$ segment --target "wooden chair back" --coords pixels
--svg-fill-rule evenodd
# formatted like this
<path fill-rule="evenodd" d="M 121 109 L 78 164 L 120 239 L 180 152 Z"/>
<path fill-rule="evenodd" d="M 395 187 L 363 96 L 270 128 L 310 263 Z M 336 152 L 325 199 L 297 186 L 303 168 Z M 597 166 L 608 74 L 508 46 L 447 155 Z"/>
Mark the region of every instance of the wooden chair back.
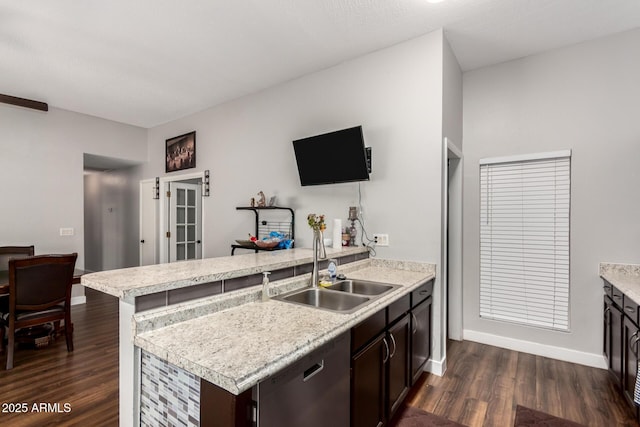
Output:
<path fill-rule="evenodd" d="M 10 308 L 16 311 L 41 311 L 62 303 L 70 304 L 73 275 L 77 253 L 66 255 L 43 255 L 20 259 L 12 259 L 9 264 Z"/>
<path fill-rule="evenodd" d="M 34 245 L 30 246 L 0 246 L 0 270 L 9 270 L 8 264 L 10 258 L 23 258 L 35 255 L 34 254 Z"/>

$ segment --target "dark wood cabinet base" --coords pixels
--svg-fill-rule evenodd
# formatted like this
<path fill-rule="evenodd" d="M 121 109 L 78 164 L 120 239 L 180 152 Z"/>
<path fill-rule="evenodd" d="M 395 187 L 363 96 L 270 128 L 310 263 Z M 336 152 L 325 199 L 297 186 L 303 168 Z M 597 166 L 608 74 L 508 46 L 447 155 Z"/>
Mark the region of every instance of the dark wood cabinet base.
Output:
<path fill-rule="evenodd" d="M 235 395 L 204 380 L 201 380 L 200 397 L 200 425 L 203 427 L 253 427 L 254 403 L 252 397 L 252 391 L 248 390 L 239 395 Z"/>
<path fill-rule="evenodd" d="M 603 346 L 603 352 L 609 371 L 612 375 L 622 394 L 635 414 L 635 418 L 640 422 L 640 412 L 633 401 L 638 365 L 640 358 L 640 329 L 638 322 L 640 313 L 637 304 L 613 285 L 605 281 L 604 290 L 604 308 L 603 319 L 604 323 Z"/>

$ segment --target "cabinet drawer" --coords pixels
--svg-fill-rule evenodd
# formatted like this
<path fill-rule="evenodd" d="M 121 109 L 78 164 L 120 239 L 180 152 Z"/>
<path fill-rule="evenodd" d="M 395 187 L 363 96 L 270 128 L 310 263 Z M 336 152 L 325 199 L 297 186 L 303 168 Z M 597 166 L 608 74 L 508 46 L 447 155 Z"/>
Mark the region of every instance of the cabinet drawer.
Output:
<path fill-rule="evenodd" d="M 612 293 L 611 297 L 613 301 L 613 303 L 619 307 L 623 307 L 623 293 L 614 286 L 612 286 Z"/>
<path fill-rule="evenodd" d="M 396 301 L 388 306 L 388 324 L 390 325 L 396 321 L 400 317 L 406 313 L 410 308 L 410 294 L 407 294 L 400 299 Z"/>
<path fill-rule="evenodd" d="M 630 318 L 637 326 L 638 324 L 638 305 L 632 299 L 625 295 L 623 297 L 623 307 L 624 314 Z"/>
<path fill-rule="evenodd" d="M 386 310 L 382 309 L 357 325 L 351 329 L 352 333 L 351 346 L 352 354 L 356 353 L 361 348 L 385 330 L 386 326 L 386 318 L 385 316 Z"/>
<path fill-rule="evenodd" d="M 414 307 L 428 297 L 432 295 L 433 291 L 434 280 L 432 279 L 425 283 L 415 290 L 411 292 L 411 307 Z"/>

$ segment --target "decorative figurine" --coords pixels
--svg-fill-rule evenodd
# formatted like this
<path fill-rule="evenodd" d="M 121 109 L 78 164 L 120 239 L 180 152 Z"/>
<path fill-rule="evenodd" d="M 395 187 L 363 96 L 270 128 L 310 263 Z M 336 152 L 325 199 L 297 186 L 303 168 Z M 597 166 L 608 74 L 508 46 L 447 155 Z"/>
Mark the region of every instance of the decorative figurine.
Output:
<path fill-rule="evenodd" d="M 266 207 L 266 199 L 265 195 L 261 190 L 258 194 L 259 197 L 257 202 L 257 206 L 260 207 Z"/>

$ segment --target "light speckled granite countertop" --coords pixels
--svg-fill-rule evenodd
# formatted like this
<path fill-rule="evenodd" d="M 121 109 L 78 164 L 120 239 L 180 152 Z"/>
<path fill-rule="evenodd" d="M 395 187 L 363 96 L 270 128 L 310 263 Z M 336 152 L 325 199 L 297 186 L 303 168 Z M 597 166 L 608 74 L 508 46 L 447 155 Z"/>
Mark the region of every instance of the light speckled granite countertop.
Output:
<path fill-rule="evenodd" d="M 384 307 L 415 289 L 421 284 L 435 276 L 435 266 L 431 264 L 368 259 L 341 266 L 340 270 L 349 278 L 379 281 L 401 286 L 351 314 L 342 314 L 275 300 L 260 302 L 261 287 L 257 286 L 196 301 L 139 313 L 134 316 L 134 344 L 139 347 L 232 393 L 239 394 L 341 334 Z M 307 286 L 309 274 L 273 283 L 272 295 Z"/>
<path fill-rule="evenodd" d="M 107 271 L 82 275 L 81 284 L 85 286 L 125 300 L 135 297 L 210 282 L 259 273 L 263 271 L 274 270 L 290 267 L 312 262 L 312 249 L 298 248 L 288 250 L 268 251 L 249 254 L 184 261 Z M 345 247 L 341 249 L 326 248 L 328 258 L 339 257 L 366 252 L 366 248 L 360 247 Z"/>
<path fill-rule="evenodd" d="M 599 275 L 617 288 L 628 297 L 632 299 L 636 304 L 640 304 L 640 265 L 636 264 L 626 264 L 604 263 L 600 263 L 599 268 Z"/>

